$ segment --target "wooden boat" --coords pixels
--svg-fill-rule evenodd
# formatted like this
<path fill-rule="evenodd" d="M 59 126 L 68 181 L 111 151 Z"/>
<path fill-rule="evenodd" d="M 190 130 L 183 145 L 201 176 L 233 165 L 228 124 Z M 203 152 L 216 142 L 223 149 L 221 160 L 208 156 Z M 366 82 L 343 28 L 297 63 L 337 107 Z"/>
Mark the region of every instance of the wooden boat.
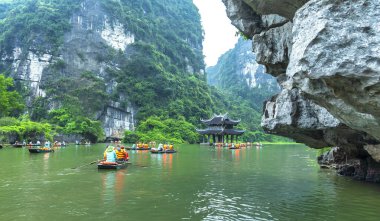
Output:
<path fill-rule="evenodd" d="M 98 169 L 122 169 L 127 167 L 128 165 L 128 161 L 118 161 L 114 163 L 113 162 L 99 161 L 97 165 Z"/>
<path fill-rule="evenodd" d="M 151 148 L 138 148 L 126 147 L 126 150 L 151 150 Z"/>
<path fill-rule="evenodd" d="M 25 147 L 32 148 L 32 147 L 35 148 L 40 148 L 41 146 L 41 144 L 28 144 L 24 146 L 27 146 Z"/>
<path fill-rule="evenodd" d="M 23 145 L 21 144 L 12 144 L 13 147 L 18 148 L 22 148 Z"/>
<path fill-rule="evenodd" d="M 164 154 L 165 153 L 170 154 L 178 152 L 175 150 L 167 150 L 165 151 L 161 150 L 163 151 L 155 150 L 151 150 L 150 152 L 153 154 Z"/>
<path fill-rule="evenodd" d="M 49 148 L 30 148 L 28 149 L 30 153 L 41 153 L 54 152 L 54 150 Z"/>
<path fill-rule="evenodd" d="M 53 147 L 65 147 L 67 145 L 53 145 Z"/>

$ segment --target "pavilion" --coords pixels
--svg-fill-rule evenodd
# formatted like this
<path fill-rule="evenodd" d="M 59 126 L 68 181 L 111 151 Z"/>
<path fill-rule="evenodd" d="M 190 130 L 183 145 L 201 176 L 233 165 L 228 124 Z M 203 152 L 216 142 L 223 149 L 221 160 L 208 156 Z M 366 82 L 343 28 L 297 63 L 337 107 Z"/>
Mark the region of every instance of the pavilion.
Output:
<path fill-rule="evenodd" d="M 207 127 L 206 129 L 197 129 L 197 132 L 202 135 L 203 135 L 203 143 L 205 143 L 205 137 L 207 134 L 207 142 L 210 143 L 210 141 L 211 135 L 214 143 L 229 143 L 227 142 L 233 143 L 235 139 L 237 143 L 238 137 L 238 136 L 242 135 L 245 131 L 246 130 L 237 130 L 233 128 L 235 126 L 239 124 L 241 120 L 234 120 L 228 117 L 227 113 L 223 115 L 221 114 L 218 115 L 214 114 L 212 118 L 205 120 L 201 119 L 202 123 L 203 123 L 208 126 Z"/>

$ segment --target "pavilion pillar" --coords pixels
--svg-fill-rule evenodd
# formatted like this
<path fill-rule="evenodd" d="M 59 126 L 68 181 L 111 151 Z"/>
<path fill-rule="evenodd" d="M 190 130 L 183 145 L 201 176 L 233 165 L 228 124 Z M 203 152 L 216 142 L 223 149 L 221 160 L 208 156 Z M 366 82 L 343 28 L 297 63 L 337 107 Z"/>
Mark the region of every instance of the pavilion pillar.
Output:
<path fill-rule="evenodd" d="M 205 143 L 205 135 L 202 136 L 203 142 L 201 143 Z"/>
<path fill-rule="evenodd" d="M 210 143 L 210 135 L 206 135 L 208 136 L 208 143 Z"/>
<path fill-rule="evenodd" d="M 231 135 L 231 143 L 235 142 L 234 141 L 233 139 L 234 135 Z"/>
<path fill-rule="evenodd" d="M 213 136 L 213 143 L 216 143 L 216 138 L 215 134 L 211 135 Z"/>

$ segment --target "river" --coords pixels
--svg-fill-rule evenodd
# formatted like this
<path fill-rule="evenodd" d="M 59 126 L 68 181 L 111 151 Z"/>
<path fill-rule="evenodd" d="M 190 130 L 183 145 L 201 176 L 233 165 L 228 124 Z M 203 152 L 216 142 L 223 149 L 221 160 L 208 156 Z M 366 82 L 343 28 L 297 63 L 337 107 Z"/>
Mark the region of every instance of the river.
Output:
<path fill-rule="evenodd" d="M 30 221 L 52 220 L 56 221 L 65 220 L 189 220 L 342 220 L 380 220 L 380 185 L 356 181 L 335 175 L 335 171 L 320 169 L 316 161 L 317 151 L 301 145 L 267 145 L 260 148 L 252 147 L 239 150 L 232 150 L 195 145 L 181 145 L 176 147 L 177 153 L 170 155 L 153 155 L 146 151 L 129 151 L 131 164 L 127 168 L 116 171 L 98 171 L 96 164 L 90 164 L 101 157 L 106 145 L 98 144 L 89 146 L 69 146 L 57 149 L 54 153 L 30 154 L 26 148 L 0 148 L 0 220 L 26 220 Z"/>

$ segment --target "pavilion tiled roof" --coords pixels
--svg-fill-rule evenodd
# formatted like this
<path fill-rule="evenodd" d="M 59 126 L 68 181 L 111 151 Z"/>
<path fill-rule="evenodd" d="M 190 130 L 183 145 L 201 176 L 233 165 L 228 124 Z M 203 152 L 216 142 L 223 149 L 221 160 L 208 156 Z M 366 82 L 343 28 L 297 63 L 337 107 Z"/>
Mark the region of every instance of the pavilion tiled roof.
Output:
<path fill-rule="evenodd" d="M 211 134 L 224 135 L 242 135 L 245 131 L 245 130 L 227 129 L 197 129 L 197 132 L 203 135 L 209 135 L 207 134 L 213 135 Z"/>
<path fill-rule="evenodd" d="M 214 114 L 212 118 L 205 120 L 201 119 L 202 122 L 210 126 L 213 125 L 236 125 L 241 121 L 239 120 L 234 120 L 229 118 L 227 113 L 223 115 L 221 114 L 218 115 Z"/>

